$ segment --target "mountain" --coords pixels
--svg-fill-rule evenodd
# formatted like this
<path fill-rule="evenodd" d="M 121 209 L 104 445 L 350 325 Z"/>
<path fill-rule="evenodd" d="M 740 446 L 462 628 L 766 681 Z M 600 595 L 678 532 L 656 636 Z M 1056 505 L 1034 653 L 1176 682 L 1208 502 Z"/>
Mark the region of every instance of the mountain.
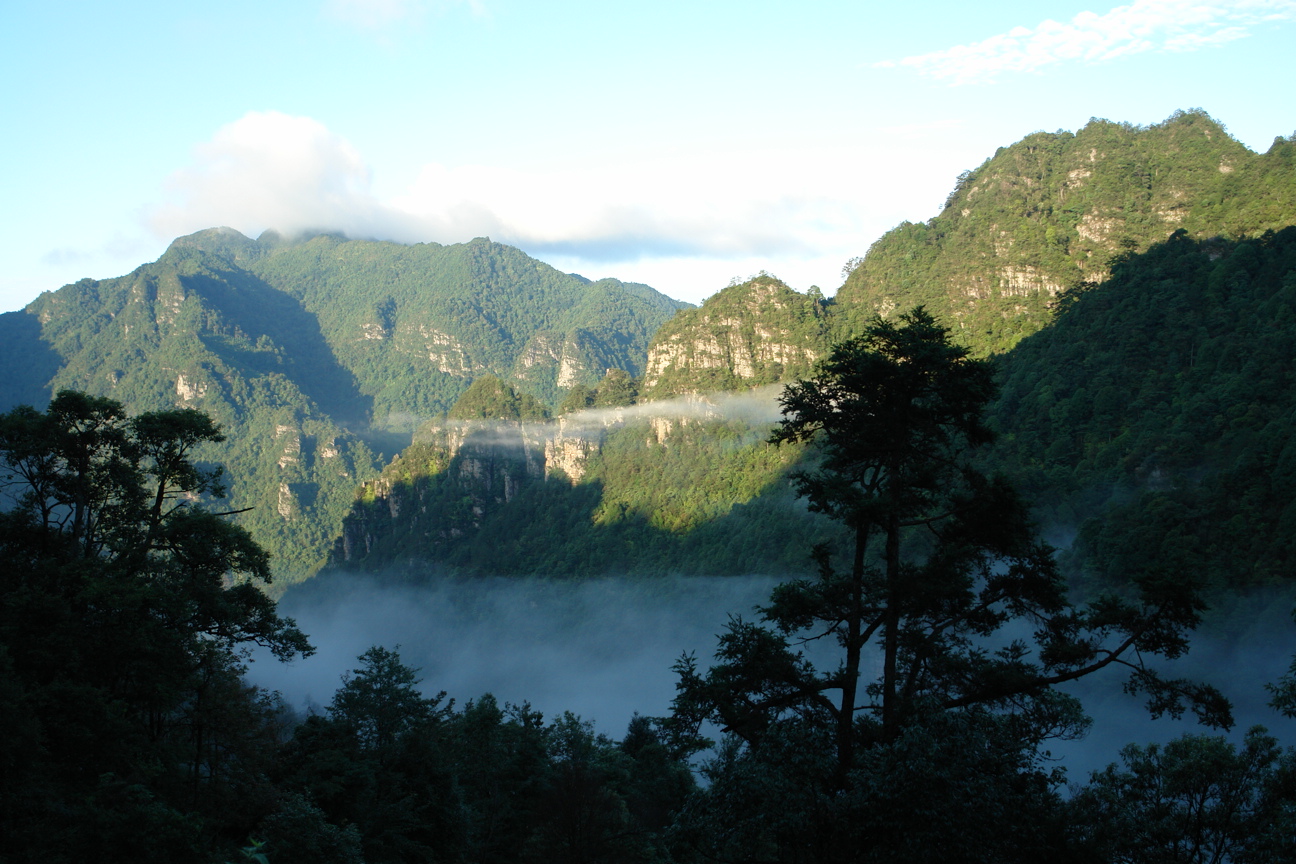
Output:
<path fill-rule="evenodd" d="M 855 327 L 868 317 L 922 305 L 957 328 L 967 344 L 980 354 L 1005 351 L 1049 323 L 1057 298 L 1068 290 L 1105 281 L 1121 256 L 1144 251 L 1180 229 L 1196 240 L 1217 237 L 1236 239 L 1286 227 L 1296 213 L 1296 141 L 1279 138 L 1265 155 L 1251 152 L 1202 111 L 1176 112 L 1163 123 L 1145 128 L 1095 119 L 1077 132 L 1035 133 L 999 151 L 977 168 L 962 175 L 941 213 L 925 223 L 904 223 L 881 237 L 855 266 L 835 298 Z"/>
<path fill-rule="evenodd" d="M 637 400 L 628 389 L 620 399 L 605 400 L 606 380 L 584 403 L 594 410 L 577 410 L 549 423 L 523 423 L 524 417 L 452 409 L 451 416 L 494 418 L 504 423 L 432 424 L 418 432 L 418 441 L 369 484 L 347 518 L 332 561 L 336 566 L 371 571 L 411 569 L 477 574 L 581 576 L 615 573 L 779 574 L 806 568 L 808 542 L 829 542 L 835 529 L 796 502 L 786 479 L 800 452 L 766 443 L 770 423 L 777 417 L 774 386 L 745 397 L 715 396 L 726 391 L 747 391 L 809 374 L 831 343 L 831 305 L 820 296 L 798 293 L 776 278 L 765 274 L 723 289 L 695 309 L 682 310 L 660 328 L 652 340 Z"/>
<path fill-rule="evenodd" d="M 360 242 L 322 235 L 303 243 L 270 246 L 249 264 L 258 275 L 294 299 L 317 320 L 340 364 L 355 376 L 359 391 L 371 399 L 374 422 L 394 428 L 409 427 L 407 414 L 426 417 L 444 412 L 478 375 L 489 374 L 514 381 L 540 400 L 553 404 L 574 384 L 593 384 L 611 367 L 642 375 L 650 336 L 683 305 L 646 286 L 609 279 L 594 282 L 558 271 L 511 247 L 481 239 L 451 246 Z"/>
<path fill-rule="evenodd" d="M 1290 581 L 1296 553 L 1296 260 L 1296 226 L 1243 241 L 1194 240 L 1184 231 L 1114 266 L 1110 280 L 1070 300 L 1050 326 L 1029 337 L 999 360 L 1003 389 L 992 415 L 1001 436 L 994 460 L 1013 475 L 1047 522 L 1078 535 L 1071 552 L 1071 569 L 1107 585 L 1129 572 L 1163 572 L 1175 579 L 1193 578 L 1212 588 L 1252 587 Z"/>
<path fill-rule="evenodd" d="M 1296 494 L 1292 447 L 1296 409 L 1293 233 L 1296 222 L 1296 142 L 1279 139 L 1264 156 L 1251 153 L 1202 113 L 1189 111 L 1148 129 L 1096 120 L 1077 133 L 1037 134 L 1001 151 L 961 180 L 943 213 L 924 225 L 903 225 L 874 244 L 833 301 L 798 293 L 768 274 L 725 288 L 695 309 L 681 311 L 659 329 L 650 346 L 638 406 L 620 412 L 576 413 L 531 429 L 535 462 L 513 471 L 509 495 L 491 494 L 483 483 L 484 436 L 464 451 L 432 441 L 400 460 L 347 519 L 347 547 L 334 560 L 350 568 L 379 569 L 416 562 L 456 572 L 579 575 L 602 572 L 808 572 L 810 546 L 837 538 L 792 498 L 786 478 L 799 456 L 764 443 L 774 412 L 734 419 L 722 410 L 685 413 L 670 397 L 736 391 L 805 376 L 833 342 L 857 334 L 870 317 L 926 303 L 976 351 L 996 354 L 1004 391 L 990 413 L 1001 434 L 987 467 L 1012 475 L 1057 538 L 1079 537 L 1066 560 L 1072 574 L 1107 583 L 1139 569 L 1196 559 L 1198 575 L 1217 587 L 1237 587 L 1289 578 Z M 467 499 L 481 512 L 453 523 L 453 505 Z"/>
<path fill-rule="evenodd" d="M 770 384 L 806 375 L 831 344 L 828 304 L 820 294 L 800 294 L 776 278 L 764 273 L 745 282 L 731 285 L 707 299 L 700 308 L 684 310 L 662 326 L 650 346 L 643 388 L 646 397 L 657 398 L 685 393 L 725 391 Z"/>
<path fill-rule="evenodd" d="M 805 569 L 810 546 L 836 540 L 836 527 L 795 500 L 785 477 L 800 457 L 800 448 L 777 447 L 765 441 L 775 408 L 773 388 L 747 395 L 696 397 L 577 412 L 548 422 L 525 422 L 522 417 L 440 421 L 421 429 L 415 442 L 365 487 L 346 518 L 331 563 L 338 570 L 404 574 L 415 582 L 436 574 L 533 576 L 579 578 L 609 574 L 778 575 Z"/>
<path fill-rule="evenodd" d="M 23 311 L 0 316 L 1 406 L 44 403 L 57 389 L 70 388 L 113 397 L 133 412 L 180 406 L 203 409 L 221 423 L 229 440 L 202 455 L 227 466 L 233 508 L 253 508 L 243 521 L 276 556 L 278 574 L 291 579 L 310 574 L 322 563 L 359 483 L 378 472 L 381 452 L 399 450 L 419 421 L 445 412 L 476 378 L 489 373 L 515 382 L 539 400 L 553 402 L 576 383 L 597 383 L 609 367 L 642 373 L 649 336 L 682 305 L 642 285 L 563 274 L 515 249 L 483 239 L 451 246 L 366 242 L 325 235 L 290 242 L 271 233 L 255 241 L 229 229 L 213 229 L 177 239 L 161 258 L 117 279 L 82 281 L 42 295 Z"/>
<path fill-rule="evenodd" d="M 1103 580 L 1123 571 L 1167 524 L 1190 525 L 1219 585 L 1283 579 L 1289 534 L 1285 411 L 1290 397 L 1287 226 L 1296 224 L 1296 140 L 1278 139 L 1265 155 L 1251 153 L 1202 112 L 1193 110 L 1146 128 L 1094 120 L 1077 133 L 1036 133 L 1004 149 L 961 178 L 943 211 L 925 224 L 903 224 L 873 244 L 833 299 L 797 292 L 767 273 L 727 287 L 694 309 L 640 285 L 562 274 L 514 249 L 482 239 L 450 246 L 355 241 L 328 235 L 295 239 L 214 229 L 178 239 L 160 259 L 118 279 L 81 281 L 0 318 L 0 405 L 45 401 L 53 388 L 72 387 L 119 398 L 133 411 L 181 405 L 203 408 L 223 424 L 231 439 L 204 456 L 228 465 L 234 504 L 289 578 L 310 574 L 326 560 L 358 569 L 433 565 L 453 572 L 582 575 L 603 572 L 792 572 L 810 567 L 804 550 L 834 537 L 792 497 L 787 480 L 799 454 L 765 444 L 778 384 L 808 374 L 832 343 L 858 333 L 871 318 L 924 303 L 978 353 L 997 355 L 1005 387 L 993 416 L 1002 433 L 996 466 L 1014 476 L 1060 532 L 1078 533 L 1072 568 Z M 1247 555 L 1227 563 L 1228 538 L 1246 530 Z M 716 397 L 770 385 L 746 401 Z"/>

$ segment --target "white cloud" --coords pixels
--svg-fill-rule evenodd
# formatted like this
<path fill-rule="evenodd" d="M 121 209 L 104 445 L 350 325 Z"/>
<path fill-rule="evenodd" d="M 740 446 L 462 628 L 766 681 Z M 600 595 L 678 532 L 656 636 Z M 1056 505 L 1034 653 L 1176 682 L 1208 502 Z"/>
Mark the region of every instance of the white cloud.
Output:
<path fill-rule="evenodd" d="M 752 153 L 722 156 L 698 155 L 607 164 L 525 170 L 478 166 L 426 165 L 414 185 L 392 204 L 434 226 L 476 221 L 496 239 L 559 254 L 575 254 L 595 260 L 622 260 L 665 255 L 739 257 L 759 253 L 803 252 L 814 243 L 807 234 L 848 218 L 835 203 L 814 190 L 834 187 L 817 183 L 812 169 L 802 174 L 803 184 L 770 173 L 786 171 L 786 166 L 770 164 L 771 154 Z"/>
<path fill-rule="evenodd" d="M 1066 24 L 1048 19 L 1033 28 L 1020 27 L 971 44 L 955 46 L 945 50 L 874 64 L 878 67 L 907 66 L 926 76 L 958 83 L 985 82 L 1002 73 L 1035 71 L 1049 65 L 1070 61 L 1096 63 L 1150 51 L 1184 52 L 1200 49 L 1247 37 L 1256 24 L 1296 21 L 1296 0 L 1235 0 L 1215 2 L 1196 0 L 1139 0 L 1127 6 L 1119 6 L 1106 13 L 1082 12 Z"/>
<path fill-rule="evenodd" d="M 370 172 L 359 153 L 347 142 L 313 119 L 274 112 L 252 112 L 220 129 L 212 140 L 196 147 L 194 164 L 173 174 L 167 182 L 168 200 L 150 214 L 149 225 L 164 238 L 225 224 L 255 236 L 267 227 L 290 234 L 313 229 L 342 231 L 355 236 L 389 236 L 413 233 L 409 227 L 395 224 L 400 218 L 372 196 Z"/>
<path fill-rule="evenodd" d="M 514 245 L 565 270 L 645 282 L 673 296 L 697 302 L 730 281 L 766 269 L 803 289 L 813 282 L 833 291 L 843 261 L 862 252 L 873 238 L 902 219 L 926 216 L 939 202 L 951 178 L 932 179 L 925 204 L 914 169 L 880 144 L 861 144 L 808 151 L 701 152 L 654 158 L 531 167 L 426 164 L 410 187 L 390 199 L 377 197 L 365 159 L 350 143 L 314 119 L 273 112 L 253 112 L 218 130 L 211 140 L 196 147 L 192 164 L 169 177 L 166 200 L 150 212 L 148 222 L 160 240 L 223 224 L 253 237 L 270 227 L 288 235 L 314 230 L 343 232 L 351 237 L 453 243 L 483 236 Z M 906 143 L 904 159 L 924 160 L 924 150 Z M 915 201 L 912 212 L 901 212 L 880 202 Z"/>

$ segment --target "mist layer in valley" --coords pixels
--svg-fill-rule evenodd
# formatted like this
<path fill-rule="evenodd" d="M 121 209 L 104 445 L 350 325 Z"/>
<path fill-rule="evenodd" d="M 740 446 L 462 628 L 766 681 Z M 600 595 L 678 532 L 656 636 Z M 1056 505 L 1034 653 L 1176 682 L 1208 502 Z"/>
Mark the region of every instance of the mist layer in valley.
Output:
<path fill-rule="evenodd" d="M 575 582 L 502 578 L 440 581 L 419 587 L 333 573 L 289 591 L 280 602 L 280 612 L 296 619 L 318 650 L 313 656 L 283 665 L 264 655 L 251 665 L 250 681 L 281 692 L 290 706 L 303 711 L 327 706 L 343 675 L 356 667 L 358 655 L 375 645 L 398 649 L 404 664 L 417 669 L 427 695 L 443 691 L 460 703 L 491 692 L 500 702 L 527 703 L 550 719 L 567 710 L 595 723 L 599 730 L 619 739 L 633 714 L 661 715 L 668 712 L 676 678 L 671 668 L 684 652 L 696 651 L 700 660 L 709 659 L 730 613 L 752 618 L 752 608 L 766 600 L 776 580 L 770 578 L 604 579 Z"/>
<path fill-rule="evenodd" d="M 594 723 L 598 730 L 619 739 L 633 714 L 667 714 L 677 678 L 671 668 L 684 652 L 694 652 L 705 669 L 730 614 L 755 619 L 754 608 L 765 603 L 776 580 L 768 577 L 610 578 L 573 582 L 532 579 L 441 580 L 418 586 L 334 572 L 290 590 L 279 604 L 281 613 L 294 617 L 318 650 L 312 657 L 284 665 L 262 655 L 251 665 L 250 682 L 281 692 L 289 705 L 300 711 L 322 710 L 362 652 L 375 645 L 398 649 L 404 664 L 418 669 L 427 696 L 443 690 L 460 704 L 490 692 L 501 702 L 527 703 L 550 719 L 567 710 Z M 1296 724 L 1269 708 L 1266 687 L 1286 672 L 1296 648 L 1296 633 L 1288 595 L 1256 595 L 1246 598 L 1199 630 L 1188 655 L 1165 668 L 1166 674 L 1216 684 L 1234 703 L 1236 724 L 1229 738 L 1239 741 L 1249 726 L 1264 725 L 1285 744 L 1296 744 Z M 1150 719 L 1140 700 L 1121 692 L 1125 676 L 1114 667 L 1069 686 L 1095 721 L 1084 740 L 1050 742 L 1048 748 L 1074 782 L 1085 782 L 1090 772 L 1117 760 L 1124 744 L 1167 741 L 1183 733 L 1216 734 L 1190 717 Z M 824 669 L 836 664 L 829 652 L 812 658 Z"/>

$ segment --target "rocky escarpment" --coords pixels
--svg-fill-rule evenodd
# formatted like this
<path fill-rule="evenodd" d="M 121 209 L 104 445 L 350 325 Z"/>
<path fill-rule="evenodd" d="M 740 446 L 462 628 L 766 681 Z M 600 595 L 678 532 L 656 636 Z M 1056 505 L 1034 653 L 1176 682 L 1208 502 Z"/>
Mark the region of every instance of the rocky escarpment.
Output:
<path fill-rule="evenodd" d="M 856 331 L 873 315 L 887 316 L 920 304 L 960 331 L 960 339 L 981 354 L 1005 351 L 1050 322 L 1060 293 L 1102 283 L 1109 277 L 1113 263 L 1162 242 L 1179 229 L 1196 239 L 1254 236 L 1284 227 L 1296 205 L 1296 174 L 1292 141 L 1279 139 L 1266 155 L 1251 152 L 1202 111 L 1178 112 L 1164 123 L 1146 128 L 1096 119 L 1077 132 L 1035 133 L 1004 149 L 961 176 L 942 213 L 925 223 L 903 223 L 879 239 L 855 265 L 835 298 L 848 330 Z"/>
<path fill-rule="evenodd" d="M 538 482 L 575 483 L 583 477 L 588 460 L 599 452 L 604 434 L 603 424 L 527 423 L 512 421 L 448 421 L 422 429 L 416 441 L 385 469 L 380 477 L 363 483 L 356 502 L 346 519 L 332 556 L 336 565 L 377 555 L 381 559 L 388 548 L 420 549 L 424 555 L 478 527 L 491 510 L 509 504 L 525 487 Z"/>
<path fill-rule="evenodd" d="M 420 430 L 416 440 L 375 479 L 364 483 L 335 545 L 331 563 L 375 569 L 396 561 L 439 560 L 456 542 L 483 529 L 485 522 L 526 496 L 575 494 L 601 487 L 602 477 L 590 478 L 591 468 L 598 470 L 610 440 L 621 450 L 632 449 L 651 461 L 687 458 L 689 442 L 708 424 L 724 424 L 730 416 L 748 419 L 758 440 L 775 415 L 772 387 L 750 393 L 709 398 L 693 396 L 631 406 L 591 409 L 546 422 L 444 420 Z M 725 438 L 733 443 L 734 429 L 725 429 Z"/>
<path fill-rule="evenodd" d="M 787 380 L 807 373 L 829 345 L 829 323 L 826 302 L 816 293 L 802 295 L 774 277 L 763 274 L 743 283 L 732 285 L 708 299 L 700 308 L 682 311 L 659 329 L 650 346 L 643 390 L 653 399 L 676 394 L 742 389 Z"/>

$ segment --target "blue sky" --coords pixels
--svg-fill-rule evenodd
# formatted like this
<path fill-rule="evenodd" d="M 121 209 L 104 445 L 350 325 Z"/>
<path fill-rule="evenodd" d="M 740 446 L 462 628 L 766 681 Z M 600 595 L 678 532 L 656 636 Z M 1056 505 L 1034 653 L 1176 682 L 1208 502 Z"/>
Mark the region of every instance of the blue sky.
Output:
<path fill-rule="evenodd" d="M 81 278 L 118 276 L 160 255 L 172 237 L 221 224 L 243 231 L 323 229 L 408 242 L 460 242 L 479 235 L 514 244 L 563 270 L 646 282 L 671 296 L 695 302 L 763 268 L 799 288 L 837 289 L 843 265 L 896 223 L 933 217 L 959 174 L 1031 131 L 1076 130 L 1093 116 L 1145 125 L 1162 121 L 1177 109 L 1202 107 L 1254 151 L 1296 130 L 1296 0 L 956 3 L 654 1 L 648 4 L 511 0 L 294 0 L 195 4 L 5 0 L 0 9 L 0 103 L 4 115 L 0 311 L 20 308 L 41 292 Z"/>

